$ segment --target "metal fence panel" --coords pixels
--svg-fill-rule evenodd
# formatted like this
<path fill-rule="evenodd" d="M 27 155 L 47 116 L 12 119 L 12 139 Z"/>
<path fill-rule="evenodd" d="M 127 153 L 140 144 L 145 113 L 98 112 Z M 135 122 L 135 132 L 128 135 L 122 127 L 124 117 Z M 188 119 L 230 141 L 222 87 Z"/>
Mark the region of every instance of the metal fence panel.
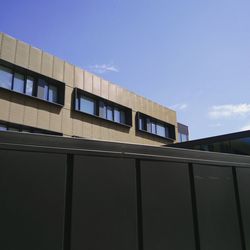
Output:
<path fill-rule="evenodd" d="M 162 250 L 166 249 L 183 250 L 195 250 L 194 226 L 193 224 L 192 209 L 191 196 L 189 175 L 188 164 L 182 163 L 163 162 L 151 161 L 142 161 L 141 166 L 142 203 L 143 231 L 143 245 L 145 250 Z"/>
<path fill-rule="evenodd" d="M 0 249 L 9 250 L 23 249 L 28 250 L 34 249 L 39 250 L 61 250 L 63 245 L 64 208 L 66 163 L 66 156 L 62 155 L 42 153 L 24 152 L 0 150 L 0 243 Z"/>
<path fill-rule="evenodd" d="M 242 250 L 239 224 L 235 194 L 234 185 L 234 181 L 231 167 L 219 167 L 204 165 L 194 165 L 194 176 L 197 204 L 201 250 L 220 250 L 224 249 L 229 250 Z"/>
<path fill-rule="evenodd" d="M 130 159 L 124 159 L 100 157 L 79 156 L 75 156 L 74 163 L 73 186 L 72 228 L 72 250 L 92 249 L 95 250 L 99 249 L 118 250 L 137 250 L 137 229 L 136 186 L 136 178 L 135 161 Z"/>

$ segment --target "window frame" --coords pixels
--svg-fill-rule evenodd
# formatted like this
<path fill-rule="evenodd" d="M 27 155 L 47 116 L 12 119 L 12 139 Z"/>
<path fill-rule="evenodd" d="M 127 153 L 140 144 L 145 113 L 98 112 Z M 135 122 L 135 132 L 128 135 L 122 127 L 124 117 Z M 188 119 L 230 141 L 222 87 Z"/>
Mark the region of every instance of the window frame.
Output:
<path fill-rule="evenodd" d="M 137 112 L 136 115 L 136 130 L 139 132 L 147 134 L 152 136 L 155 137 L 161 138 L 170 141 L 175 141 L 176 139 L 175 125 L 168 123 L 151 116 L 145 114 L 140 112 Z M 157 125 L 160 125 L 165 127 L 165 132 L 166 136 L 162 136 L 158 134 L 157 133 Z M 152 124 L 155 124 L 155 133 L 153 133 L 152 128 L 153 128 Z M 151 132 L 148 131 L 147 128 L 151 127 Z M 140 122 L 143 128 L 140 128 Z M 141 119 L 141 123 L 140 121 Z M 167 131 L 168 129 L 168 133 Z"/>
<path fill-rule="evenodd" d="M 0 86 L 0 90 L 10 92 L 17 95 L 21 95 L 26 97 L 29 98 L 34 99 L 54 105 L 59 107 L 63 107 L 64 105 L 65 93 L 65 83 L 59 81 L 40 74 L 22 67 L 12 64 L 1 59 L 0 60 L 0 64 L 1 66 L 6 68 L 11 71 L 12 77 L 11 87 L 10 89 Z M 48 85 L 48 88 L 47 99 L 40 98 L 36 95 L 38 95 L 38 80 L 40 79 L 44 80 Z M 15 90 L 14 89 L 14 80 L 15 74 L 20 74 L 24 76 L 24 85 L 22 93 Z M 49 101 L 48 97 L 49 95 L 49 87 L 50 85 L 56 87 L 57 89 L 57 102 Z M 27 87 L 27 82 L 28 78 L 33 78 L 33 80 L 32 95 L 26 93 Z"/>
<path fill-rule="evenodd" d="M 83 90 L 78 88 L 74 88 L 73 100 L 73 104 L 72 106 L 74 111 L 78 112 L 85 115 L 98 119 L 115 124 L 128 128 L 132 127 L 132 109 L 129 108 L 101 97 Z M 81 96 L 85 96 L 94 100 L 96 104 L 95 113 L 96 114 L 91 114 L 80 110 L 80 104 L 79 99 L 80 101 Z M 114 110 L 117 109 L 121 112 L 122 111 L 123 111 L 125 116 L 125 123 L 123 123 L 115 121 L 114 116 Z M 101 103 L 103 103 L 106 111 L 105 112 L 105 117 L 100 115 L 100 111 Z M 108 107 L 110 107 L 112 111 L 112 120 L 107 118 L 108 116 Z"/>

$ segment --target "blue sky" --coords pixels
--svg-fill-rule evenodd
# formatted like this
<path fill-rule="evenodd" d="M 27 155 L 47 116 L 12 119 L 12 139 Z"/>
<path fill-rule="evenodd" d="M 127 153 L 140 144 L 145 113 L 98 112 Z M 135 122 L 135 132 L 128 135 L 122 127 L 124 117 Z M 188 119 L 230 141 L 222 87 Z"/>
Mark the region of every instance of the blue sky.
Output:
<path fill-rule="evenodd" d="M 34 46 L 42 49 L 72 63 L 99 75 L 104 78 L 177 111 L 178 121 L 188 125 L 192 139 L 239 131 L 250 127 L 250 1 L 244 0 L 211 0 L 207 1 L 185 0 L 78 0 L 65 1 L 61 0 L 26 1 L 8 0 L 1 3 L 0 31 L 7 33 Z"/>

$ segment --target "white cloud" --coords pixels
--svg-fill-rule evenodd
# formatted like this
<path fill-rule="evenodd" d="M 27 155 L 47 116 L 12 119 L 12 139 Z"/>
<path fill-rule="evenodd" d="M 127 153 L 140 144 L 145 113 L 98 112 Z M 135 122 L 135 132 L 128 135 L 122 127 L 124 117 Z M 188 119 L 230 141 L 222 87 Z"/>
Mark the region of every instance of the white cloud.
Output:
<path fill-rule="evenodd" d="M 102 74 L 106 73 L 107 72 L 119 72 L 119 70 L 115 65 L 111 64 L 103 64 L 99 65 L 98 64 L 91 66 L 90 66 L 86 68 L 95 73 Z"/>
<path fill-rule="evenodd" d="M 187 109 L 188 105 L 185 103 L 180 104 L 182 103 L 178 104 L 176 104 L 171 106 L 172 109 L 177 110 L 183 110 Z"/>
<path fill-rule="evenodd" d="M 229 104 L 225 105 L 220 105 L 211 107 L 209 113 L 208 112 L 209 117 L 213 119 L 228 118 L 239 116 L 241 116 L 250 115 L 250 104 L 238 104 L 236 105 Z"/>

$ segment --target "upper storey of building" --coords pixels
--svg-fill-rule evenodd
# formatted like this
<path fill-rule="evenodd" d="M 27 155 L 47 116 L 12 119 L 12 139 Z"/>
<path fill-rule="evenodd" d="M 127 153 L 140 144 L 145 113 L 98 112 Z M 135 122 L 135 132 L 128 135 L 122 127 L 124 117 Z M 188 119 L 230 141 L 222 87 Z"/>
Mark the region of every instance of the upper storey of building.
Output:
<path fill-rule="evenodd" d="M 176 112 L 125 89 L 119 86 L 45 52 L 40 49 L 34 47 L 0 32 L 0 128 L 13 128 L 17 130 L 39 130 L 67 136 L 74 136 L 113 141 L 117 141 L 157 145 L 161 145 L 170 142 L 175 142 L 177 133 Z"/>

